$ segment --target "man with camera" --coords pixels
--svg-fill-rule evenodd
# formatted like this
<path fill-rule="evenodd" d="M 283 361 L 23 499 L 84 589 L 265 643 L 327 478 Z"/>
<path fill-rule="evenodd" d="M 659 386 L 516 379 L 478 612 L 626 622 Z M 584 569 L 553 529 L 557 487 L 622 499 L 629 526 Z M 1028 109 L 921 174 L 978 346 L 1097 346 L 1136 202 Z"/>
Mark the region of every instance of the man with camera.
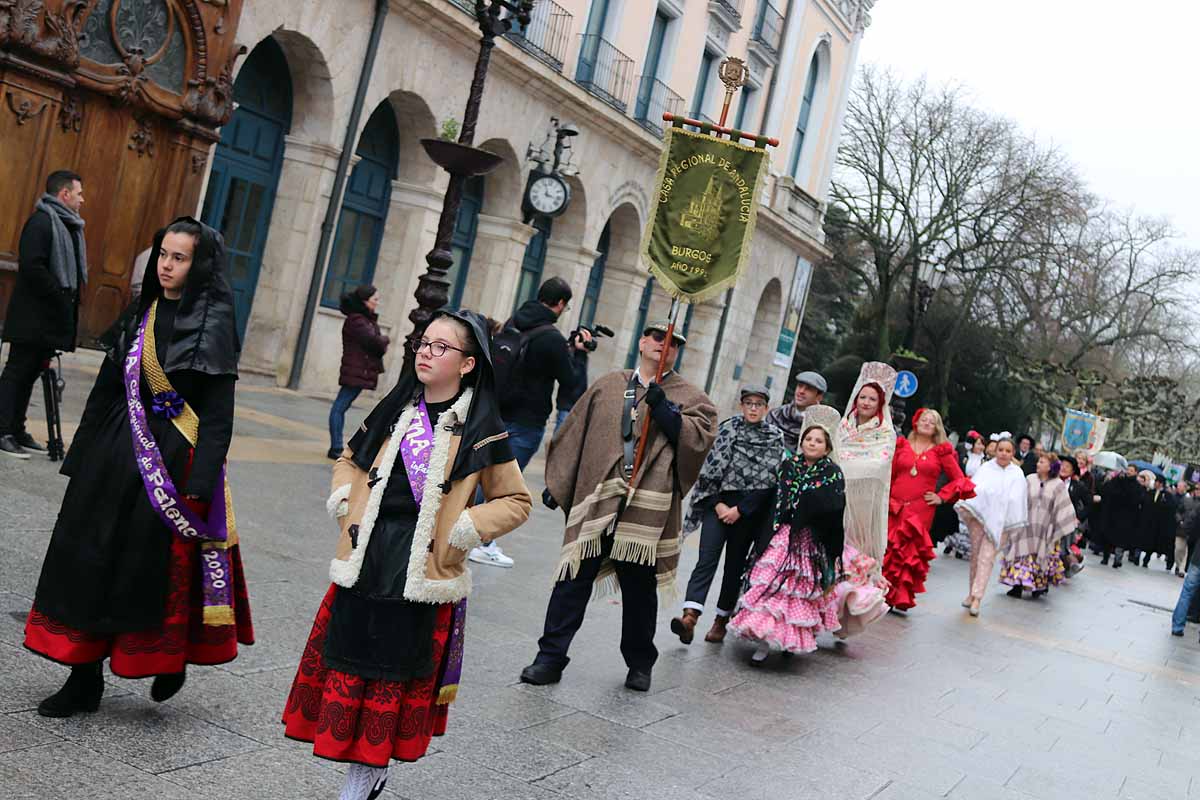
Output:
<path fill-rule="evenodd" d="M 548 420 L 554 408 L 552 400 L 555 381 L 562 388 L 573 392 L 577 383 L 586 383 L 587 355 L 590 345 L 594 349 L 591 333 L 583 329 L 574 332 L 570 341 L 555 327 L 559 317 L 568 309 L 573 292 L 563 277 L 552 277 L 542 284 L 535 299 L 522 304 L 505 327 L 505 333 L 514 328 L 520 333 L 510 377 L 500 388 L 501 414 L 506 424 L 511 448 L 522 472 L 540 448 Z M 472 549 L 469 557 L 472 562 L 510 568 L 514 562 L 494 543 Z"/>
<path fill-rule="evenodd" d="M 18 273 L 4 321 L 3 341 L 9 343 L 8 359 L 0 376 L 0 454 L 27 460 L 31 451 L 46 451 L 25 429 L 26 415 L 33 387 L 49 359 L 58 351 L 74 351 L 77 330 L 79 299 L 87 280 L 86 247 L 84 237 L 84 221 L 78 213 L 83 203 L 82 178 L 74 172 L 59 170 L 48 175 L 45 194 L 36 202 L 34 212 L 25 224 L 19 240 Z"/>

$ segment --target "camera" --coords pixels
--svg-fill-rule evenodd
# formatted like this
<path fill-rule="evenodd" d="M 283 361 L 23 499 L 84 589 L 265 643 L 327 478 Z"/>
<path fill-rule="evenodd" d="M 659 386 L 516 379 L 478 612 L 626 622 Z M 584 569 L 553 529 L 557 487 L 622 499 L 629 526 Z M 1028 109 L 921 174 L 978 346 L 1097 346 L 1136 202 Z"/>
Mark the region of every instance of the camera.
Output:
<path fill-rule="evenodd" d="M 615 333 L 611 328 L 598 324 L 591 326 L 587 326 L 581 325 L 570 333 L 569 341 L 573 343 L 580 335 L 580 331 L 586 331 L 593 337 L 591 341 L 586 342 L 584 346 L 588 352 L 594 352 L 597 348 L 597 343 L 596 339 L 603 337 L 614 337 Z"/>

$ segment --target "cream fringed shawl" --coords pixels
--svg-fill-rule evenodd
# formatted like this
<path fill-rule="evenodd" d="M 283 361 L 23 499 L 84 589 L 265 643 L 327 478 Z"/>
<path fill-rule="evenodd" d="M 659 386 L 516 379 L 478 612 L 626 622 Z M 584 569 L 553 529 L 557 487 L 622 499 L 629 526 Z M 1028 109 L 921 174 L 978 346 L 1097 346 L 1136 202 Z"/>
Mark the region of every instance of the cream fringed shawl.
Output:
<path fill-rule="evenodd" d="M 890 424 L 876 417 L 863 425 L 856 425 L 852 418 L 843 418 L 837 433 L 836 457 L 845 477 L 846 487 L 845 533 L 846 542 L 881 565 L 887 542 L 888 514 L 892 461 L 896 444 L 896 435 Z"/>
<path fill-rule="evenodd" d="M 896 435 L 892 420 L 890 404 L 893 396 L 896 373 L 892 366 L 879 362 L 864 362 L 836 434 L 836 459 L 842 469 L 846 484 L 845 534 L 847 543 L 876 561 L 875 574 L 880 574 L 887 543 L 888 519 L 892 463 L 896 448 Z M 882 394 L 878 416 L 861 425 L 857 421 L 857 400 L 863 388 L 870 385 Z"/>

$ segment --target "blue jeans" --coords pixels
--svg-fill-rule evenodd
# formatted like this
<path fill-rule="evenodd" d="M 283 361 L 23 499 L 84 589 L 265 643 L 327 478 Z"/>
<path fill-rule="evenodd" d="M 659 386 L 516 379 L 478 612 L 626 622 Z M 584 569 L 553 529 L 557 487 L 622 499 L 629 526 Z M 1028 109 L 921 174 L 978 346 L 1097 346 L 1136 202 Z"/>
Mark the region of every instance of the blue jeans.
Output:
<path fill-rule="evenodd" d="M 522 473 L 539 449 L 545 432 L 545 427 L 530 427 L 511 423 L 506 426 L 509 437 L 509 443 L 519 467 Z"/>
<path fill-rule="evenodd" d="M 1172 631 L 1176 633 L 1182 633 L 1185 629 L 1189 609 L 1193 597 L 1200 588 L 1200 565 L 1190 564 L 1187 570 L 1180 596 L 1172 615 Z"/>
<path fill-rule="evenodd" d="M 340 451 L 345 447 L 343 439 L 345 414 L 362 390 L 362 388 L 341 386 L 331 408 L 329 416 L 330 449 Z"/>
<path fill-rule="evenodd" d="M 555 432 L 559 429 L 567 417 L 570 414 L 570 410 L 560 409 L 556 411 L 556 415 Z"/>

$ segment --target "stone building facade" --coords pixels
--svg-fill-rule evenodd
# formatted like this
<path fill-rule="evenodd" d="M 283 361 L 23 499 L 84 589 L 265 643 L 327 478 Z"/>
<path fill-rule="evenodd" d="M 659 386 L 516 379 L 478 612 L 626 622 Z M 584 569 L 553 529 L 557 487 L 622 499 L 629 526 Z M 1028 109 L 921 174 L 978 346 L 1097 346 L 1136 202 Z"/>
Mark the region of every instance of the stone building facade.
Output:
<path fill-rule="evenodd" d="M 872 0 L 753 0 L 538 0 L 528 31 L 499 40 L 493 52 L 475 144 L 505 157 L 501 167 L 469 185 L 455 231 L 453 303 L 505 320 L 519 301 L 518 290 L 559 274 L 573 285 L 577 296 L 561 323 L 566 330 L 583 321 L 611 326 L 617 337 L 602 340 L 591 362 L 591 376 L 625 365 L 644 320 L 665 316 L 670 301 L 649 279 L 638 255 L 661 145 L 663 110 L 717 119 L 724 92 L 715 70 L 726 54 L 746 59 L 751 80 L 732 106 L 729 122 L 780 138 L 762 194 L 750 268 L 731 295 L 696 307 L 684 320 L 689 338 L 679 369 L 727 409 L 736 401 L 736 384 L 750 380 L 772 384 L 775 402 L 782 398 L 810 266 L 825 255 L 820 224 L 857 51 Z M 286 383 L 292 370 L 321 231 L 376 8 L 371 0 L 254 0 L 243 7 L 236 36 L 250 53 L 239 65 L 234 94 L 238 107 L 211 159 L 202 215 L 228 233 L 244 341 L 242 368 Z M 335 390 L 341 347 L 337 294 L 359 282 L 372 282 L 381 292 L 381 323 L 394 342 L 402 341 L 425 254 L 433 243 L 447 178 L 424 154 L 418 140 L 438 135 L 445 121 L 461 119 L 480 38 L 469 0 L 391 0 L 365 98 L 355 151 L 300 377 L 301 389 L 318 392 Z M 572 200 L 566 212 L 543 231 L 522 221 L 521 199 L 532 164 L 526 152 L 542 145 L 552 117 L 579 129 L 571 142 Z M 389 369 L 403 357 L 396 344 L 386 358 Z"/>

